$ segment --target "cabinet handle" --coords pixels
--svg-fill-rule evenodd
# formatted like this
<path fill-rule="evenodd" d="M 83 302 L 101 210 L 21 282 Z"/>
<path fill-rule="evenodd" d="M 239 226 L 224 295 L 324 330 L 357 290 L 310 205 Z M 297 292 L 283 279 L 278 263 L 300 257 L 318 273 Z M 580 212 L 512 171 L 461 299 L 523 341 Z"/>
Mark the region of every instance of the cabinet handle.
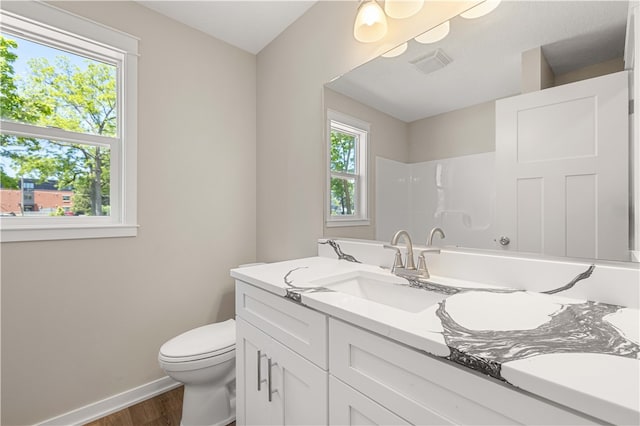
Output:
<path fill-rule="evenodd" d="M 263 381 L 261 378 L 261 358 L 267 356 L 264 354 L 262 354 L 261 350 L 258 350 L 257 353 L 257 390 L 261 392 L 261 384 Z"/>
<path fill-rule="evenodd" d="M 268 389 L 268 401 L 271 402 L 272 400 L 272 359 L 268 358 L 268 377 L 267 381 Z"/>
<path fill-rule="evenodd" d="M 257 391 L 260 391 L 261 389 L 261 352 L 259 349 L 257 352 Z"/>

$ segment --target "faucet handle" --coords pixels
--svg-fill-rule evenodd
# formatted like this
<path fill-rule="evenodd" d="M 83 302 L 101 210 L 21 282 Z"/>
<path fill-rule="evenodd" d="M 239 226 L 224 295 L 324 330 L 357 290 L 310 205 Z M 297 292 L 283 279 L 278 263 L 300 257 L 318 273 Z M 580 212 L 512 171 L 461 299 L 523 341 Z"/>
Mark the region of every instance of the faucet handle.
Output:
<path fill-rule="evenodd" d="M 392 249 L 396 250 L 393 266 L 392 265 L 391 271 L 392 273 L 396 271 L 397 268 L 404 268 L 404 265 L 402 259 L 401 250 L 399 246 L 391 245 L 384 244 L 383 247 L 385 249 Z"/>
<path fill-rule="evenodd" d="M 419 251 L 417 270 L 420 277 L 425 278 L 431 278 L 426 264 L 425 253 L 432 253 L 439 254 L 441 249 L 435 248 L 428 248 Z"/>
<path fill-rule="evenodd" d="M 417 271 L 418 275 L 422 277 L 423 278 L 430 278 L 430 275 L 427 268 L 425 259 L 424 252 L 421 252 L 418 258 Z"/>

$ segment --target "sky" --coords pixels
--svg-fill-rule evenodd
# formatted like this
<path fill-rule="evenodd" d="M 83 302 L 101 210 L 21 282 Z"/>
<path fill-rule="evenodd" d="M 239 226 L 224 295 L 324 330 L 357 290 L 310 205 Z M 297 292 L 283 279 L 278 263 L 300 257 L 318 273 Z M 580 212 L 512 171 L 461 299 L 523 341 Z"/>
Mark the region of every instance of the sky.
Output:
<path fill-rule="evenodd" d="M 18 56 L 17 60 L 13 63 L 15 74 L 18 75 L 25 75 L 28 71 L 28 60 L 37 57 L 45 57 L 51 62 L 53 62 L 56 56 L 64 55 L 69 57 L 73 63 L 83 68 L 85 67 L 85 58 L 74 54 L 23 39 L 15 36 L 2 33 L 2 35 L 6 38 L 14 40 L 18 43 L 18 48 L 14 51 Z"/>

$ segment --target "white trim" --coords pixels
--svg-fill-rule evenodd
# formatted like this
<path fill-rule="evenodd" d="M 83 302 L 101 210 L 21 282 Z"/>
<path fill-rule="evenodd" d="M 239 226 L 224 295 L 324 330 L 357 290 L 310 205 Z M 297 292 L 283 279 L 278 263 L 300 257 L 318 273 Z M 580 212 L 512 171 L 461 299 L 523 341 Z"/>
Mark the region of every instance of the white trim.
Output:
<path fill-rule="evenodd" d="M 55 27 L 51 30 L 95 45 L 98 42 L 110 47 L 115 47 L 124 52 L 134 53 L 137 55 L 139 38 L 97 22 L 72 13 L 49 4 L 38 1 L 15 1 L 2 3 L 2 14 L 6 16 L 19 15 L 18 19 L 24 20 L 24 18 L 35 21 L 32 25 L 43 25 Z M 72 25 L 75 29 L 72 34 L 63 30 Z"/>
<path fill-rule="evenodd" d="M 326 222 L 326 227 L 340 227 L 361 226 L 366 226 L 370 225 L 370 219 L 333 219 Z"/>
<path fill-rule="evenodd" d="M 96 402 L 39 423 L 38 426 L 69 426 L 82 425 L 101 418 L 178 387 L 183 385 L 167 376 L 165 377 Z"/>
<path fill-rule="evenodd" d="M 634 112 L 632 116 L 632 142 L 631 146 L 632 166 L 631 172 L 632 180 L 631 191 L 632 189 L 632 217 L 631 217 L 634 233 L 632 237 L 633 245 L 631 248 L 631 260 L 635 262 L 640 262 L 640 103 L 640 65 L 634 60 L 640 57 L 640 13 L 638 13 L 638 7 L 637 2 L 633 2 L 634 4 L 630 12 L 632 16 L 631 22 L 633 22 L 633 53 L 632 57 L 633 73 L 632 80 Z"/>
<path fill-rule="evenodd" d="M 50 226 L 6 229 L 2 229 L 0 241 L 3 243 L 8 242 L 33 241 L 63 240 L 68 239 L 114 238 L 121 237 L 133 237 L 137 236 L 138 225 L 81 225 L 75 224 L 72 226 L 60 226 L 56 227 Z"/>
<path fill-rule="evenodd" d="M 95 146 L 102 146 L 111 147 L 120 144 L 120 139 L 116 137 L 105 136 L 96 134 L 80 133 L 57 128 L 39 126 L 3 120 L 0 120 L 3 133 L 21 137 L 30 137 L 64 142 Z"/>
<path fill-rule="evenodd" d="M 327 121 L 336 121 L 358 129 L 370 132 L 370 123 L 367 122 L 348 115 L 334 110 L 328 109 L 327 112 Z"/>

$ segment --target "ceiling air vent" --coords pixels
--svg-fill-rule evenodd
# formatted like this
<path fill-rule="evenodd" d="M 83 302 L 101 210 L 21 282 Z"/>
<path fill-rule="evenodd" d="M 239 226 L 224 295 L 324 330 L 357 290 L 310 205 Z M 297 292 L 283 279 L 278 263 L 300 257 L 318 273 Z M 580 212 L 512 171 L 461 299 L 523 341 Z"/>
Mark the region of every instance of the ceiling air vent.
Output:
<path fill-rule="evenodd" d="M 446 66 L 447 65 L 452 62 L 452 59 L 445 54 L 440 48 L 428 54 L 423 56 L 422 56 L 410 62 L 412 64 L 420 71 L 425 74 L 431 73 Z"/>

